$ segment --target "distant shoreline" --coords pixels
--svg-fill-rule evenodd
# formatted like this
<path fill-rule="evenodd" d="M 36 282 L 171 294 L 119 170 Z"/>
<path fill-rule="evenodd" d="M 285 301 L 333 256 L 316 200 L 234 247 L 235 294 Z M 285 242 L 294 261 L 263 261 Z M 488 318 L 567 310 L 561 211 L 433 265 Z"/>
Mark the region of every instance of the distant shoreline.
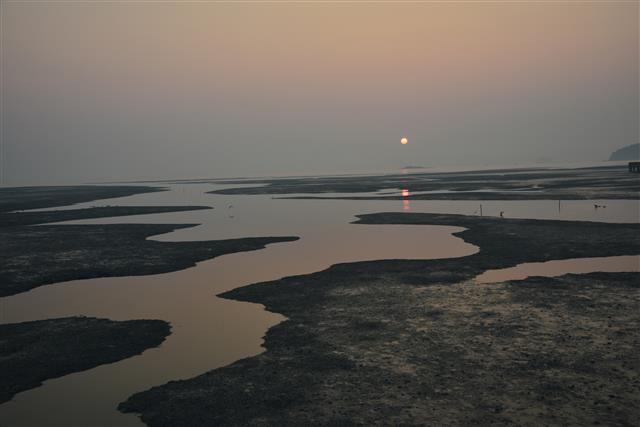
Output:
<path fill-rule="evenodd" d="M 284 198 L 382 200 L 390 199 L 427 200 L 531 200 L 640 199 L 640 180 L 637 174 L 630 174 L 625 166 L 609 166 L 604 167 L 577 169 L 546 169 L 498 170 L 451 173 L 436 173 L 428 172 L 400 175 L 299 178 L 255 180 L 247 181 L 225 181 L 220 184 L 256 184 L 251 186 L 210 191 L 215 194 L 253 195 L 257 194 L 274 195 Z M 377 193 L 387 189 L 406 190 L 404 195 L 385 196 Z M 352 195 L 348 193 L 371 193 L 364 195 Z"/>

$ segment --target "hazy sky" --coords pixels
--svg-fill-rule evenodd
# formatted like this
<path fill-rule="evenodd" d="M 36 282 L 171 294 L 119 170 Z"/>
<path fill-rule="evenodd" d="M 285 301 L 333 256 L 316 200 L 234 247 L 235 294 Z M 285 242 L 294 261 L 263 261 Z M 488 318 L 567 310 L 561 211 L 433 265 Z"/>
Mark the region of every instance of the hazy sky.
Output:
<path fill-rule="evenodd" d="M 638 25 L 639 3 L 607 1 L 598 2 L 512 2 L 334 3 L 94 2 L 2 2 L 2 131 L 6 184 L 81 182 L 103 180 L 147 179 L 389 170 L 405 165 L 500 164 L 535 161 L 542 158 L 582 161 L 605 160 L 613 149 L 639 141 Z M 403 135 L 411 140 L 406 147 L 398 143 Z"/>

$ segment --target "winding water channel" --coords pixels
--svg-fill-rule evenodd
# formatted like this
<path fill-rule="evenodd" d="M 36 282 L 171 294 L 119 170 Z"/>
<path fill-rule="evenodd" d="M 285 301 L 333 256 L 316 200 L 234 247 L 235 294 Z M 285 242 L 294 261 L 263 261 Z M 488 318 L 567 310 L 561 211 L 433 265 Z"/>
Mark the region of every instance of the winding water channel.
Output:
<path fill-rule="evenodd" d="M 467 256 L 476 252 L 477 248 L 452 235 L 461 228 L 437 226 L 365 225 L 350 224 L 356 214 L 387 211 L 433 212 L 472 214 L 482 203 L 484 215 L 498 215 L 501 211 L 508 217 L 590 220 L 612 222 L 638 222 L 638 201 L 564 201 L 559 210 L 557 201 L 379 201 L 274 199 L 269 196 L 232 196 L 206 194 L 210 190 L 224 187 L 211 184 L 175 184 L 168 191 L 74 205 L 78 207 L 113 205 L 207 205 L 215 208 L 208 210 L 77 221 L 72 223 L 188 223 L 201 225 L 154 237 L 162 241 L 206 240 L 266 236 L 300 236 L 297 242 L 273 244 L 262 250 L 225 255 L 182 271 L 159 275 L 81 280 L 40 287 L 28 292 L 0 299 L 0 322 L 7 323 L 67 316 L 85 315 L 120 320 L 152 318 L 166 320 L 172 324 L 172 333 L 162 345 L 129 359 L 47 381 L 41 387 L 20 393 L 11 401 L 0 406 L 0 425 L 112 425 L 125 426 L 143 425 L 136 416 L 118 413 L 116 406 L 132 394 L 169 381 L 188 378 L 262 351 L 262 338 L 267 329 L 284 319 L 281 315 L 265 311 L 261 305 L 220 299 L 217 294 L 243 285 L 321 270 L 335 263 L 379 259 L 429 259 Z M 606 204 L 607 208 L 594 209 L 593 204 Z M 608 259 L 603 259 L 596 267 L 608 264 Z"/>

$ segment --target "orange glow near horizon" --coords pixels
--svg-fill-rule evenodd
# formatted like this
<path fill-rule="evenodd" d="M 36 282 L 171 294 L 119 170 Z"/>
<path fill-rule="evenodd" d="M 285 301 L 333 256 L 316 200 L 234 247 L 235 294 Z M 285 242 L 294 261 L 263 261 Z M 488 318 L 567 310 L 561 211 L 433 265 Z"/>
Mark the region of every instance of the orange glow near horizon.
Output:
<path fill-rule="evenodd" d="M 402 138 L 401 138 L 400 142 L 403 146 L 404 145 L 408 144 L 408 138 L 404 137 Z"/>

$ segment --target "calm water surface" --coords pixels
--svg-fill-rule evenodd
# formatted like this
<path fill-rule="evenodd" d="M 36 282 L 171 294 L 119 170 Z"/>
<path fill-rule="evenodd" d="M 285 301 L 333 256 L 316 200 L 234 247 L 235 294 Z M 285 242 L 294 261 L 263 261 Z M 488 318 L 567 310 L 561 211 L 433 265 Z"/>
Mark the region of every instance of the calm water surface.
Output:
<path fill-rule="evenodd" d="M 461 229 L 456 227 L 383 225 L 370 226 L 349 224 L 356 214 L 386 211 L 439 212 L 471 214 L 478 209 L 480 202 L 460 201 L 409 201 L 285 200 L 262 196 L 231 196 L 205 194 L 210 190 L 223 187 L 210 184 L 178 184 L 169 186 L 171 191 L 79 204 L 72 207 L 115 205 L 213 205 L 213 210 L 74 221 L 79 224 L 104 223 L 190 223 L 199 225 L 152 238 L 163 241 L 206 240 L 259 236 L 300 236 L 300 241 L 270 245 L 263 250 L 226 255 L 174 273 L 146 276 L 81 280 L 40 287 L 22 294 L 0 299 L 0 322 L 6 323 L 66 316 L 85 315 L 121 320 L 150 318 L 170 321 L 173 332 L 162 345 L 129 359 L 48 381 L 41 387 L 18 394 L 12 401 L 0 406 L 0 425 L 143 425 L 136 417 L 119 413 L 115 406 L 132 394 L 172 380 L 188 378 L 262 351 L 262 337 L 268 328 L 283 320 L 283 316 L 265 311 L 260 305 L 220 299 L 216 294 L 247 284 L 317 271 L 339 262 L 382 259 L 426 259 L 468 256 L 478 249 L 451 235 Z M 557 201 L 482 201 L 484 214 L 514 217 L 630 222 L 638 222 L 638 203 L 634 201 L 565 201 L 558 210 Z M 593 203 L 608 205 L 606 209 L 593 209 Z"/>
<path fill-rule="evenodd" d="M 595 272 L 631 272 L 640 271 L 640 256 L 635 255 L 633 256 L 599 257 L 562 260 L 556 260 L 544 262 L 532 263 L 525 263 L 509 268 L 492 270 L 488 270 L 477 276 L 474 280 L 478 283 L 485 283 L 500 282 L 510 280 L 520 280 L 531 276 L 554 277 L 570 273 L 575 274 Z"/>

